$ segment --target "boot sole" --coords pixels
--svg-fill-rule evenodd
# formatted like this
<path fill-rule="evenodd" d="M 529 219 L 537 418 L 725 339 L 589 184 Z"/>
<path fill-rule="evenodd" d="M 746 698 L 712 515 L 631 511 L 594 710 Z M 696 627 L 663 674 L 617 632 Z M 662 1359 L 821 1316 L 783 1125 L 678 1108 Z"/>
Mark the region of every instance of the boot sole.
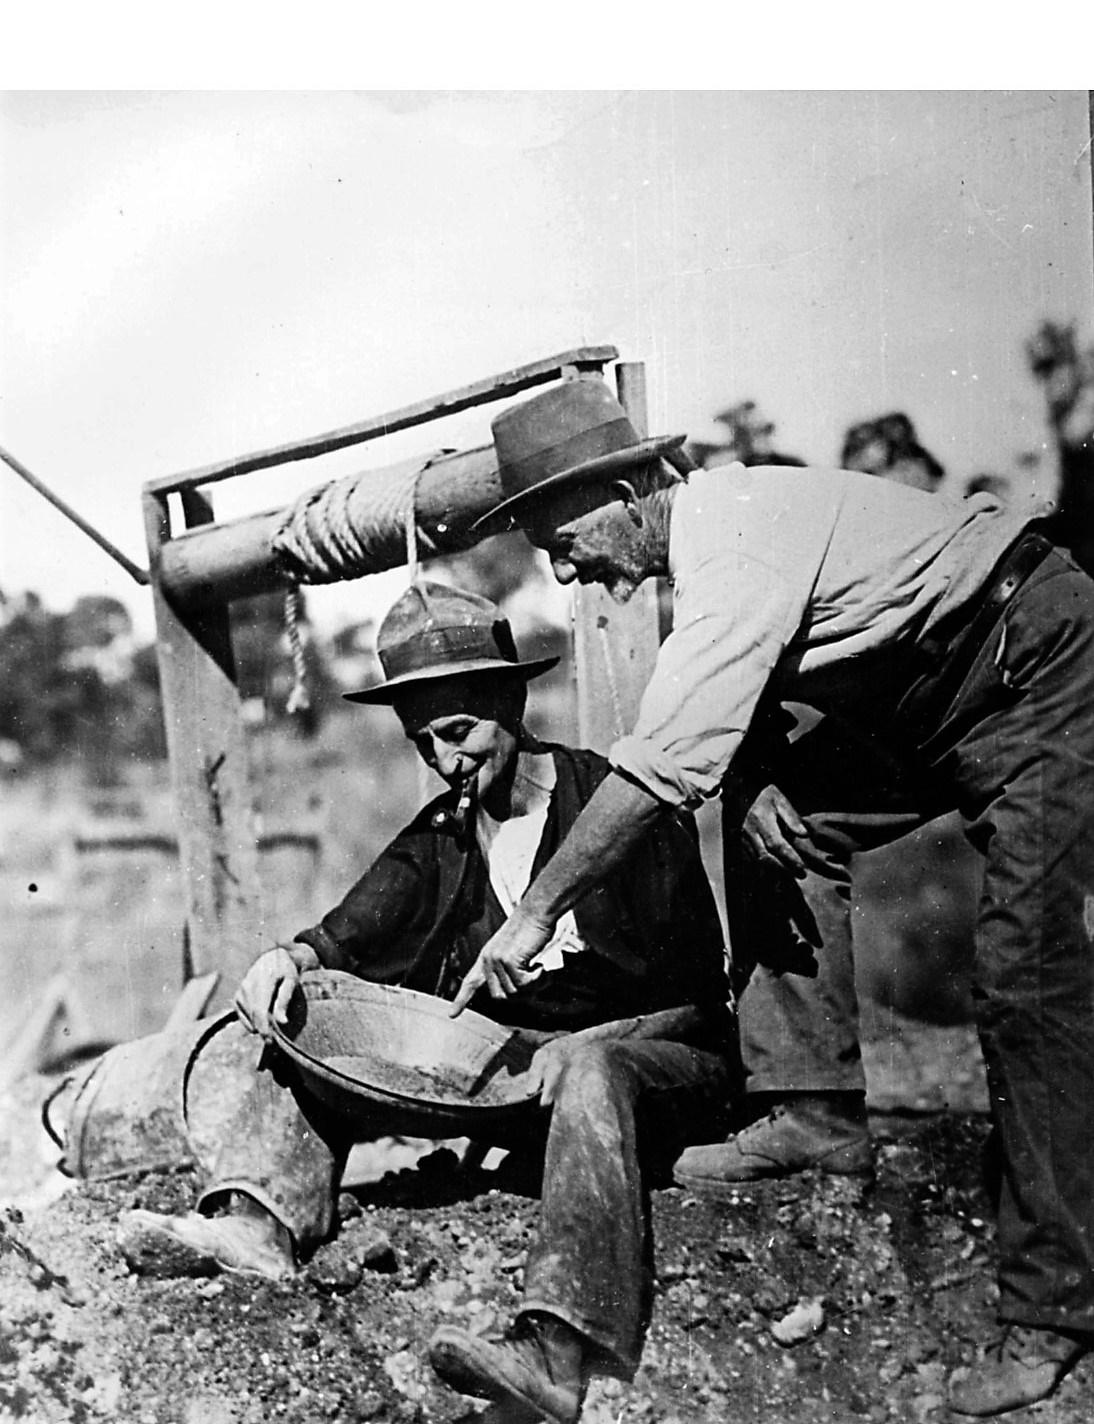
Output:
<path fill-rule="evenodd" d="M 1089 1351 L 1081 1347 L 1063 1361 L 1046 1362 L 1044 1383 L 1035 1387 L 1027 1378 L 1025 1390 L 1021 1387 L 1022 1381 L 1016 1380 L 1010 1389 L 984 1390 L 979 1399 L 972 1390 L 966 1397 L 961 1388 L 965 1381 L 951 1381 L 947 1403 L 951 1412 L 972 1418 L 988 1418 L 1031 1406 L 1046 1400 L 1055 1393 L 1065 1378 Z"/>
<path fill-rule="evenodd" d="M 154 1277 L 169 1278 L 176 1276 L 208 1277 L 223 1273 L 238 1275 L 252 1280 L 280 1283 L 293 1280 L 297 1273 L 288 1267 L 277 1273 L 254 1266 L 222 1259 L 212 1247 L 199 1246 L 177 1235 L 159 1221 L 150 1218 L 140 1209 L 134 1209 L 119 1223 L 118 1234 L 119 1247 L 136 1273 Z"/>
<path fill-rule="evenodd" d="M 430 1344 L 429 1355 L 430 1363 L 443 1380 L 460 1393 L 502 1404 L 515 1403 L 527 1410 L 534 1418 L 551 1420 L 556 1424 L 574 1424 L 581 1407 L 552 1408 L 540 1398 L 534 1398 L 514 1382 L 508 1381 L 492 1371 L 486 1361 L 477 1359 L 466 1341 L 435 1340 Z"/>
<path fill-rule="evenodd" d="M 673 1179 L 676 1185 L 697 1195 L 717 1200 L 728 1200 L 741 1186 L 761 1181 L 782 1180 L 811 1173 L 851 1178 L 865 1185 L 872 1184 L 876 1178 L 876 1172 L 873 1166 L 858 1168 L 846 1168 L 813 1164 L 807 1167 L 778 1169 L 767 1171 L 757 1170 L 749 1174 L 731 1178 L 718 1179 L 693 1176 L 685 1173 L 673 1172 Z"/>

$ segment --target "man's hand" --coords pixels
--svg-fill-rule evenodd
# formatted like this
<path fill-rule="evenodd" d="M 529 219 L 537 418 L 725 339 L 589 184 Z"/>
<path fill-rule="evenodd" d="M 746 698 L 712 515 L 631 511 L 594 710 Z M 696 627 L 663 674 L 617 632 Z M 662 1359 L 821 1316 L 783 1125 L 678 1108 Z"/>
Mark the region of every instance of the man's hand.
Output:
<path fill-rule="evenodd" d="M 560 1078 L 572 1054 L 584 1041 L 579 1034 L 567 1034 L 550 1040 L 538 1048 L 534 1054 L 529 1069 L 530 1078 L 534 1090 L 538 1092 L 540 1105 L 547 1108 L 553 1104 Z"/>
<path fill-rule="evenodd" d="M 789 871 L 797 878 L 805 877 L 806 867 L 793 841 L 809 840 L 808 830 L 793 806 L 777 786 L 769 785 L 758 794 L 745 816 L 742 831 L 749 845 L 761 862 L 772 862 Z"/>
<path fill-rule="evenodd" d="M 482 986 L 486 985 L 492 998 L 505 998 L 517 993 L 538 976 L 539 970 L 529 970 L 528 965 L 549 941 L 554 931 L 554 925 L 534 918 L 518 906 L 503 926 L 486 944 L 463 980 L 452 1006 L 450 1017 L 459 1016 Z"/>
<path fill-rule="evenodd" d="M 235 996 L 235 1007 L 237 1015 L 246 1028 L 266 1039 L 272 1038 L 272 1023 L 283 1025 L 286 1021 L 289 1004 L 299 982 L 300 969 L 293 955 L 284 946 L 276 946 L 259 957 L 247 972 Z"/>

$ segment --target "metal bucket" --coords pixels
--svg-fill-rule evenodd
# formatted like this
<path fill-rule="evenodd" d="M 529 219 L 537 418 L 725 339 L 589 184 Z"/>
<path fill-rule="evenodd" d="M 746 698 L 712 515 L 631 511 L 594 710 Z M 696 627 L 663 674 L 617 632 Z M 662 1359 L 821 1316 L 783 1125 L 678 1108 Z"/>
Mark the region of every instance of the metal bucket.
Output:
<path fill-rule="evenodd" d="M 58 1168 L 67 1175 L 87 1179 L 106 1179 L 139 1171 L 172 1169 L 209 1162 L 224 1128 L 242 1098 L 263 1049 L 262 1041 L 241 1029 L 231 1012 L 115 1046 L 60 1086 L 43 1107 L 43 1125 L 63 1152 Z"/>
<path fill-rule="evenodd" d="M 449 1002 L 408 989 L 375 984 L 332 970 L 304 974 L 285 1030 L 274 1033 L 276 1048 L 293 1068 L 303 1091 L 352 1120 L 354 1137 L 407 1136 L 434 1139 L 480 1136 L 491 1140 L 519 1120 L 537 1095 L 528 1070 L 538 1036 L 504 1027 L 470 1010 L 452 1020 Z M 62 1150 L 60 1171 L 91 1180 L 192 1165 L 209 1168 L 251 1089 L 266 1044 L 228 1012 L 114 1047 L 68 1082 L 45 1106 L 42 1121 Z"/>

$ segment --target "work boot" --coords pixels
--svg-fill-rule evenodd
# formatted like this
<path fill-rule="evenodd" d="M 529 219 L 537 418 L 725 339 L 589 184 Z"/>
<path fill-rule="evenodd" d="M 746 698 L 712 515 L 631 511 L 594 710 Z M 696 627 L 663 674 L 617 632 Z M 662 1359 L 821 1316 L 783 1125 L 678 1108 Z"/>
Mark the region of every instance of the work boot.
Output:
<path fill-rule="evenodd" d="M 992 1416 L 1029 1405 L 1048 1397 L 1078 1360 L 1094 1347 L 1094 1337 L 1014 1324 L 1007 1326 L 1002 1338 L 975 1366 L 956 1369 L 949 1383 L 949 1407 L 956 1412 L 979 1417 Z"/>
<path fill-rule="evenodd" d="M 522 1315 L 504 1340 L 492 1341 L 455 1326 L 443 1326 L 434 1334 L 429 1347 L 429 1360 L 435 1372 L 453 1388 L 462 1393 L 489 1400 L 527 1412 L 529 1418 L 546 1418 L 558 1424 L 574 1424 L 580 1413 L 586 1386 L 583 1339 L 578 1332 L 547 1314 Z"/>
<path fill-rule="evenodd" d="M 676 1162 L 673 1174 L 676 1183 L 694 1192 L 713 1197 L 728 1195 L 736 1183 L 766 1178 L 777 1178 L 813 1169 L 832 1174 L 872 1176 L 874 1167 L 863 1093 L 797 1093 L 775 1106 L 770 1112 L 722 1143 L 688 1147 Z"/>
<path fill-rule="evenodd" d="M 286 1241 L 287 1234 L 281 1227 L 282 1239 L 254 1216 L 232 1215 L 209 1217 L 193 1212 L 180 1216 L 164 1215 L 136 1208 L 120 1216 L 117 1238 L 122 1253 L 135 1273 L 156 1276 L 191 1275 L 213 1275 L 222 1270 L 281 1282 L 295 1274 L 291 1248 Z"/>

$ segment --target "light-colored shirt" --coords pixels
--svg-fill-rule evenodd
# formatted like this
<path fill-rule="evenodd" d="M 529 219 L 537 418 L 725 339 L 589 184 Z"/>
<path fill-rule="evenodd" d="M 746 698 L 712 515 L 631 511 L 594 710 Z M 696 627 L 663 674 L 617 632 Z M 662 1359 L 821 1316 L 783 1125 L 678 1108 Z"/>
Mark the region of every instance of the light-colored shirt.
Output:
<path fill-rule="evenodd" d="M 696 472 L 675 493 L 670 526 L 669 569 L 674 591 L 673 630 L 662 645 L 632 733 L 612 746 L 610 762 L 669 805 L 693 805 L 716 792 L 749 725 L 762 690 L 774 675 L 780 695 L 822 707 L 860 674 L 866 654 L 922 636 L 975 595 L 1030 516 L 1009 511 L 987 494 L 956 501 L 859 473 L 820 468 L 734 466 Z"/>
<path fill-rule="evenodd" d="M 554 761 L 550 755 L 538 756 L 520 753 L 513 792 L 519 795 L 524 811 L 500 821 L 489 815 L 480 804 L 476 816 L 476 838 L 486 861 L 491 886 L 506 917 L 511 914 L 529 886 L 534 860 L 545 830 L 551 794 L 556 780 Z M 560 918 L 550 940 L 531 961 L 529 968 L 548 971 L 562 968 L 564 953 L 582 952 L 587 948 L 571 909 Z"/>

